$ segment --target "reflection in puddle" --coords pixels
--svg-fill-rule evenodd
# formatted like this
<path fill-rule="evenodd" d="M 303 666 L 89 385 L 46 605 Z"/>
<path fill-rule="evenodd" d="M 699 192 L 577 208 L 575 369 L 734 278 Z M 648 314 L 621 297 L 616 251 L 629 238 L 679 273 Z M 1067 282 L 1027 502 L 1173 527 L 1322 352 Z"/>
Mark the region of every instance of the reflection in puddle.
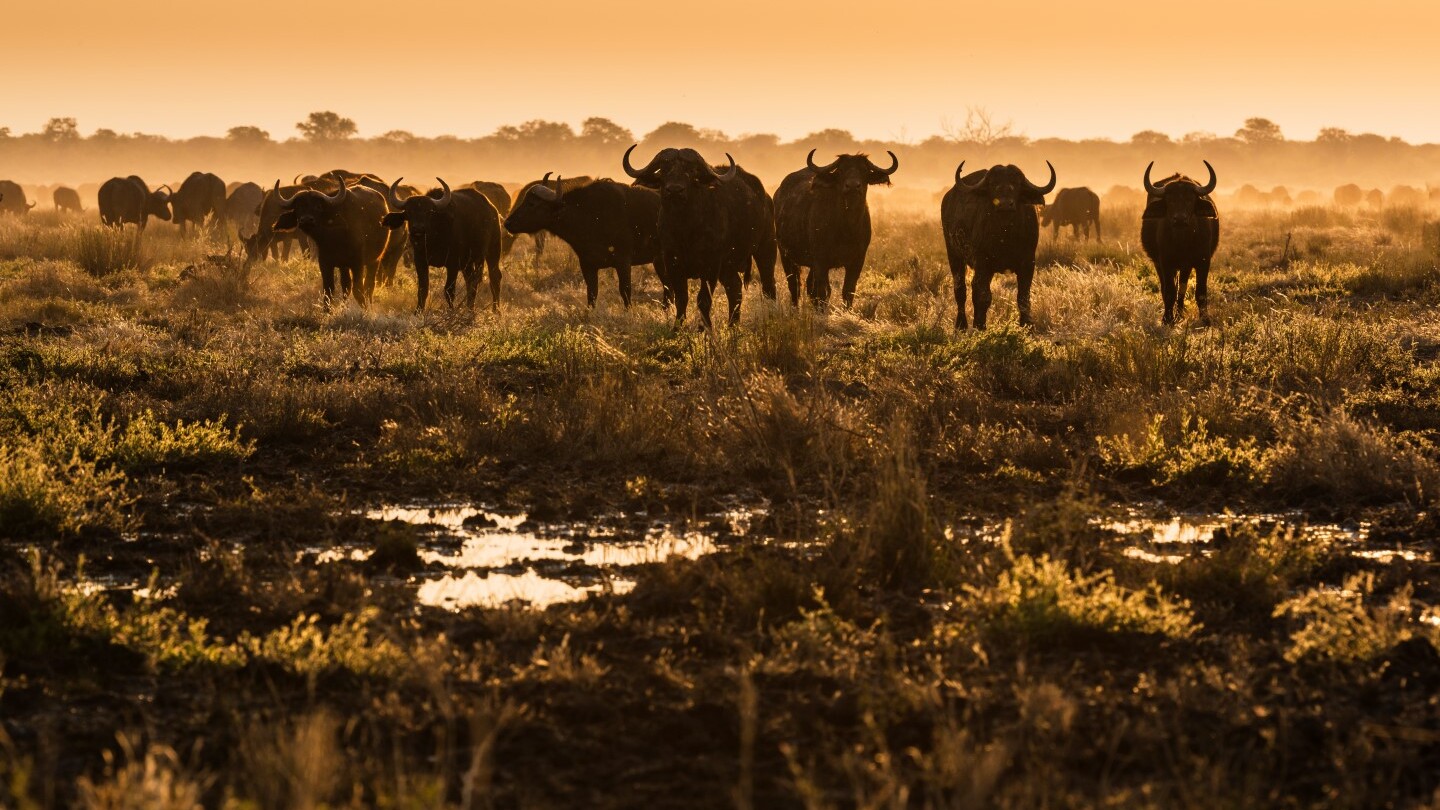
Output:
<path fill-rule="evenodd" d="M 534 608 L 583 599 L 593 593 L 625 593 L 634 587 L 634 581 L 623 574 L 625 568 L 676 558 L 696 559 L 716 551 L 718 536 L 738 537 L 747 534 L 755 512 L 738 510 L 705 517 L 706 531 L 678 531 L 668 524 L 618 515 L 583 524 L 538 524 L 523 514 L 509 514 L 472 506 L 391 505 L 366 512 L 368 518 L 381 521 L 399 521 L 427 529 L 433 539 L 420 545 L 419 558 L 428 566 L 448 568 L 447 573 L 422 577 L 417 595 L 420 603 L 453 610 L 473 606 L 493 607 L 518 602 Z M 332 559 L 364 559 L 371 553 L 369 549 L 327 550 Z"/>
<path fill-rule="evenodd" d="M 1178 563 L 1193 555 L 1209 555 L 1228 542 L 1238 529 L 1251 529 L 1263 535 L 1276 531 L 1289 531 L 1346 548 L 1354 556 L 1386 563 L 1402 560 L 1411 562 L 1431 560 L 1429 553 L 1403 549 L 1365 548 L 1370 533 L 1368 524 L 1309 523 L 1301 513 L 1240 515 L 1227 514 L 1186 514 L 1155 518 L 1133 513 L 1128 519 L 1120 521 L 1099 521 L 1100 525 L 1128 539 L 1124 554 L 1130 558 L 1156 563 Z"/>

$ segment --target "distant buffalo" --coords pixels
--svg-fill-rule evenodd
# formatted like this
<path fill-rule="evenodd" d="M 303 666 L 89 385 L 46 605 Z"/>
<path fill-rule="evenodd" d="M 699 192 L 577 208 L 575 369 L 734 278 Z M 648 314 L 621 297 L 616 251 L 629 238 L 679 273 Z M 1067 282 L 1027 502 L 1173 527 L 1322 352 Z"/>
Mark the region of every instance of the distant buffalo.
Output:
<path fill-rule="evenodd" d="M 391 232 L 381 223 L 387 213 L 385 197 L 365 186 L 350 186 L 338 178 L 331 184 L 337 191 L 328 194 L 308 187 L 290 196 L 283 195 L 277 182 L 272 192 L 278 200 L 281 213 L 273 226 L 276 231 L 300 230 L 313 239 L 326 303 L 335 301 L 335 286 L 337 270 L 342 293 L 349 292 L 363 307 L 371 300 L 381 257 L 386 251 Z"/>
<path fill-rule="evenodd" d="M 1385 197 L 1383 192 L 1377 188 L 1367 191 L 1365 198 L 1365 203 L 1371 207 L 1377 209 L 1382 208 L 1385 203 Z"/>
<path fill-rule="evenodd" d="M 68 211 L 78 213 L 83 212 L 79 193 L 72 188 L 61 186 L 53 190 L 52 195 L 54 206 L 57 211 Z"/>
<path fill-rule="evenodd" d="M 652 263 L 665 286 L 658 232 L 660 195 L 650 188 L 626 185 L 607 179 L 592 181 L 569 191 L 560 177 L 550 185 L 548 172 L 543 181 L 528 187 L 503 224 L 509 233 L 535 235 L 546 230 L 569 245 L 576 255 L 586 287 L 587 304 L 593 308 L 597 297 L 599 270 L 615 268 L 622 302 L 629 307 L 632 295 L 631 268 Z"/>
<path fill-rule="evenodd" d="M 24 215 L 36 206 L 34 202 L 28 202 L 23 188 L 18 184 L 8 180 L 0 180 L 0 214 Z"/>
<path fill-rule="evenodd" d="M 994 274 L 1006 271 L 1016 272 L 1018 322 L 1023 326 L 1031 324 L 1030 295 L 1040 228 L 1036 208 L 1045 203 L 1044 196 L 1055 188 L 1057 180 L 1053 166 L 1047 161 L 1051 180 L 1044 186 L 1036 186 L 1014 165 L 998 165 L 963 176 L 963 161 L 955 170 L 955 184 L 944 196 L 941 206 L 941 219 L 957 305 L 956 329 L 966 329 L 969 323 L 965 313 L 967 268 L 975 269 L 971 286 L 975 329 L 985 329 L 991 298 L 991 284 Z"/>
<path fill-rule="evenodd" d="M 237 236 L 243 240 L 247 233 L 254 234 L 258 229 L 260 210 L 264 197 L 264 189 L 254 182 L 237 183 L 229 192 L 223 210 L 224 220 L 234 227 Z"/>
<path fill-rule="evenodd" d="M 224 181 L 214 174 L 197 172 L 190 174 L 173 194 L 171 200 L 173 220 L 179 227 L 183 236 L 190 224 L 200 227 L 220 216 L 225 209 L 226 195 L 226 187 Z"/>
<path fill-rule="evenodd" d="M 1072 236 L 1077 239 L 1083 238 L 1089 239 L 1092 227 L 1096 241 L 1101 240 L 1100 209 L 1100 197 L 1087 187 L 1059 189 L 1053 203 L 1041 209 L 1041 227 L 1052 227 L 1052 237 L 1057 238 L 1061 226 L 1069 226 L 1072 230 Z"/>
<path fill-rule="evenodd" d="M 1117 209 L 1131 207 L 1140 208 L 1146 203 L 1146 196 L 1143 190 L 1132 187 L 1120 185 L 1114 185 L 1103 195 L 1102 200 L 1107 209 L 1113 212 Z"/>
<path fill-rule="evenodd" d="M 124 178 L 115 177 L 105 182 L 99 189 L 98 200 L 101 222 L 107 226 L 119 228 L 130 223 L 136 224 L 138 229 L 143 231 L 151 216 L 166 222 L 171 219 L 170 205 L 171 191 L 167 185 L 153 192 L 140 177 L 132 175 Z"/>
<path fill-rule="evenodd" d="M 1163 323 L 1172 325 L 1177 314 L 1183 314 L 1186 289 L 1192 268 L 1196 276 L 1195 301 L 1202 321 L 1208 321 L 1208 271 L 1219 240 L 1219 219 L 1216 207 L 1210 196 L 1218 183 L 1213 167 L 1205 161 L 1210 180 L 1204 185 L 1177 173 L 1152 184 L 1150 178 L 1153 162 L 1146 168 L 1144 185 L 1150 197 L 1142 217 L 1141 239 L 1143 248 L 1156 268 L 1160 283 L 1164 308 Z"/>
<path fill-rule="evenodd" d="M 453 307 L 457 277 L 463 274 L 466 282 L 467 306 L 474 308 L 482 265 L 488 269 L 492 309 L 499 309 L 501 277 L 500 262 L 501 240 L 498 210 L 485 195 L 473 188 L 451 189 L 443 179 L 436 178 L 442 188 L 437 192 L 400 199 L 395 191 L 399 184 L 398 178 L 387 190 L 387 202 L 390 210 L 383 218 L 383 225 L 394 232 L 407 227 L 417 275 L 417 310 L 425 310 L 429 290 L 429 267 L 446 267 L 447 273 L 444 291 L 447 303 Z"/>
<path fill-rule="evenodd" d="M 846 307 L 852 306 L 859 277 L 863 269 L 872 234 L 867 195 L 869 185 L 890 185 L 890 178 L 899 168 L 898 158 L 890 151 L 891 166 L 881 169 L 864 154 L 842 154 L 829 164 L 816 166 L 813 148 L 806 157 L 806 167 L 789 174 L 778 187 L 774 197 L 777 244 L 792 304 L 798 304 L 800 269 L 810 268 L 805 287 L 814 304 L 827 304 L 831 294 L 830 269 L 843 267 L 845 274 L 841 292 Z"/>
<path fill-rule="evenodd" d="M 726 290 L 731 326 L 739 322 L 744 281 L 749 279 L 752 258 L 759 268 L 763 291 L 772 297 L 775 292 L 774 267 L 776 256 L 773 202 L 756 177 L 740 168 L 728 154 L 729 166 L 719 171 L 693 149 L 665 148 L 640 170 L 633 167 L 628 160 L 636 145 L 627 150 L 622 161 L 625 171 L 641 185 L 659 190 L 661 198 L 658 227 L 667 283 L 676 298 L 676 327 L 684 323 L 688 305 L 688 280 L 700 281 L 697 303 L 705 329 L 711 326 L 711 302 L 716 283 Z"/>
<path fill-rule="evenodd" d="M 1352 183 L 1337 187 L 1334 191 L 1333 196 L 1334 202 L 1337 206 L 1348 207 L 1358 207 L 1364 200 L 1364 191 L 1357 185 Z"/>
<path fill-rule="evenodd" d="M 1388 205 L 1392 207 L 1420 207 L 1425 205 L 1427 200 L 1426 194 L 1416 187 L 1405 185 L 1397 185 L 1390 190 L 1386 196 Z"/>

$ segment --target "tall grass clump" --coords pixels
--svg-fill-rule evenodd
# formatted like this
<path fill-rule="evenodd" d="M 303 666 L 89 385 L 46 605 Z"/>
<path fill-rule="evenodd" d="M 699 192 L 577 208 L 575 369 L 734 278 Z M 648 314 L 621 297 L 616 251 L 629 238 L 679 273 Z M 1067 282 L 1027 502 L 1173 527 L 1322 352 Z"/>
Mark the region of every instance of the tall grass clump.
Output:
<path fill-rule="evenodd" d="M 1383 427 L 1362 422 L 1341 408 L 1318 415 L 1307 415 L 1287 429 L 1269 459 L 1267 483 L 1272 490 L 1292 500 L 1304 499 L 1339 504 L 1383 504 L 1403 500 L 1419 506 L 1433 501 L 1440 486 L 1440 465 L 1436 464 L 1434 448 L 1421 438 L 1393 433 Z"/>
<path fill-rule="evenodd" d="M 0 443 L 0 537 L 19 540 L 35 540 L 51 537 L 76 535 L 87 529 L 121 530 L 129 523 L 123 510 L 128 502 L 123 485 L 123 476 L 107 467 L 103 469 L 74 452 L 67 457 L 54 457 L 37 443 L 8 439 Z"/>
<path fill-rule="evenodd" d="M 149 269 L 153 262 L 145 247 L 141 233 L 103 227 L 79 227 L 70 231 L 68 241 L 70 259 L 92 276 L 103 277 L 125 271 L 141 271 Z"/>

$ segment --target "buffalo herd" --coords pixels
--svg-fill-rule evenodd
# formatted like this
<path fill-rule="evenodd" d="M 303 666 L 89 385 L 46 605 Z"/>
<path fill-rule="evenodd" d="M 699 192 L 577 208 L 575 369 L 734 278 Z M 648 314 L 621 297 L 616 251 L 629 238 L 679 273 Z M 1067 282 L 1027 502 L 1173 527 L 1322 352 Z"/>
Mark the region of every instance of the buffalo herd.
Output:
<path fill-rule="evenodd" d="M 844 270 L 839 296 L 851 308 L 873 235 L 866 190 L 873 185 L 888 186 L 901 164 L 893 151 L 886 167 L 861 154 L 841 154 L 822 166 L 811 149 L 802 167 L 786 176 L 772 194 L 727 153 L 725 164 L 713 164 L 692 148 L 664 148 L 638 169 L 631 161 L 633 145 L 619 161 L 632 183 L 586 177 L 543 177 L 512 192 L 500 183 L 481 180 L 453 187 L 441 178 L 431 191 L 340 169 L 262 188 L 253 182 L 226 184 L 213 173 L 194 172 L 176 187 L 152 187 L 138 176 L 110 178 L 98 190 L 100 222 L 116 228 L 132 223 L 142 232 L 152 217 L 186 228 L 227 225 L 240 237 L 247 263 L 302 250 L 317 262 L 326 303 L 348 295 L 367 305 L 377 285 L 389 284 L 403 256 L 417 272 L 417 310 L 427 307 L 430 267 L 445 268 L 444 300 L 454 307 L 458 277 L 466 279 L 465 304 L 474 308 L 482 276 L 488 277 L 491 308 L 499 308 L 503 260 L 517 235 L 531 235 L 538 256 L 550 235 L 569 245 L 578 261 L 589 307 L 598 300 L 600 271 L 614 269 L 622 304 L 632 304 L 632 268 L 650 264 L 660 282 L 666 307 L 673 301 L 677 327 L 685 322 L 692 280 L 698 282 L 696 305 L 707 329 L 717 286 L 726 292 L 728 323 L 738 323 L 744 288 L 756 270 L 764 297 L 777 298 L 777 258 L 792 307 L 801 304 L 801 290 L 817 310 L 830 306 L 832 270 Z M 940 223 L 953 282 L 956 329 L 985 329 L 995 274 L 1014 273 L 1019 324 L 1031 324 L 1031 290 L 1041 227 L 1070 227 L 1075 239 L 1100 239 L 1100 196 L 1087 188 L 1060 188 L 1049 205 L 1045 196 L 1056 191 L 1057 173 L 1047 160 L 1048 181 L 1039 186 L 1014 164 L 968 171 L 962 161 L 940 205 Z M 1153 181 L 1151 163 L 1133 204 L 1142 205 L 1140 241 L 1158 276 L 1166 325 L 1183 316 L 1190 277 L 1195 277 L 1194 304 L 1203 323 L 1208 315 L 1208 272 L 1219 238 L 1215 171 L 1207 161 L 1205 183 L 1177 174 Z M 34 207 L 17 183 L 0 180 L 0 213 L 22 215 Z M 1349 184 L 1335 190 L 1334 202 L 1345 207 L 1380 203 L 1384 195 Z M 63 186 L 52 193 L 56 210 L 82 212 L 79 193 Z M 1105 195 L 1109 206 L 1129 191 L 1118 187 Z M 1390 197 L 1405 200 L 1408 189 L 1396 188 Z"/>

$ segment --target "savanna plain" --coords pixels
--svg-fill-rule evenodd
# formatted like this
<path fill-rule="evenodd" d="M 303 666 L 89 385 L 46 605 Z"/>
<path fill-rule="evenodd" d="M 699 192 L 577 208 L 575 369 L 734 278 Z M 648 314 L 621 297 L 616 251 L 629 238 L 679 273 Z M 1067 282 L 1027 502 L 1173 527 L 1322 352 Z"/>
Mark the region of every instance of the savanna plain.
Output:
<path fill-rule="evenodd" d="M 877 209 L 876 233 L 853 311 L 769 303 L 750 285 L 739 327 L 674 330 L 652 271 L 638 268 L 636 305 L 623 309 L 610 273 L 591 312 L 572 256 L 556 242 L 539 258 L 524 239 L 505 261 L 502 309 L 414 311 L 414 272 L 405 267 L 369 307 L 322 307 L 312 259 L 243 264 L 224 233 L 105 232 L 93 217 L 38 210 L 0 223 L 0 806 L 23 808 L 618 807 L 1427 807 L 1440 805 L 1440 595 L 1434 552 L 1440 532 L 1440 286 L 1434 213 L 1422 208 L 1238 210 L 1222 205 L 1222 240 L 1210 281 L 1210 322 L 1161 327 L 1157 276 L 1139 247 L 1139 208 L 1104 208 L 1102 243 L 1042 236 L 1031 330 L 1015 326 L 1013 277 L 1000 277 L 989 331 L 959 332 L 936 214 Z M 482 559 L 464 552 L 507 538 L 535 551 Z"/>

